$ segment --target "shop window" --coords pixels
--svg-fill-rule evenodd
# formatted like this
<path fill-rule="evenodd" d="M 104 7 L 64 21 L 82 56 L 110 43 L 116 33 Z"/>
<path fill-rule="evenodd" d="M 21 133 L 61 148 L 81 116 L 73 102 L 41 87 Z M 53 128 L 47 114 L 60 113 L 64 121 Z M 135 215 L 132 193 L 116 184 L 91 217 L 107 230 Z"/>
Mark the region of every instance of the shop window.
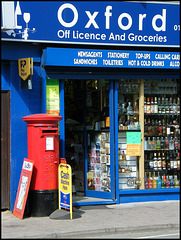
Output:
<path fill-rule="evenodd" d="M 140 150 L 141 148 L 141 133 L 139 115 L 139 104 L 140 84 L 139 80 L 119 80 L 118 83 L 118 160 L 119 182 L 119 190 L 138 189 L 141 183 L 139 169 L 139 157 L 141 154 Z M 138 141 L 133 143 L 132 139 L 138 136 Z M 128 136 L 130 140 L 128 143 Z"/>
<path fill-rule="evenodd" d="M 151 189 L 152 188 L 174 188 L 179 187 L 180 177 L 180 81 L 177 79 L 163 79 L 159 80 L 145 80 L 144 89 L 145 94 L 144 101 L 144 116 L 145 114 L 144 123 L 144 132 L 145 170 L 145 188 Z"/>
<path fill-rule="evenodd" d="M 152 189 L 175 188 L 180 187 L 180 83 L 178 79 L 172 79 L 150 80 L 118 80 L 118 153 L 119 175 L 119 190 L 138 189 Z M 133 147 L 133 151 L 135 151 L 135 156 L 130 156 L 128 153 L 128 132 L 132 132 L 134 138 L 134 134 L 140 131 L 144 137 L 142 137 L 141 146 L 144 150 L 139 155 L 138 148 Z M 144 118 L 144 122 L 140 120 Z M 140 105 L 142 108 L 138 109 Z"/>

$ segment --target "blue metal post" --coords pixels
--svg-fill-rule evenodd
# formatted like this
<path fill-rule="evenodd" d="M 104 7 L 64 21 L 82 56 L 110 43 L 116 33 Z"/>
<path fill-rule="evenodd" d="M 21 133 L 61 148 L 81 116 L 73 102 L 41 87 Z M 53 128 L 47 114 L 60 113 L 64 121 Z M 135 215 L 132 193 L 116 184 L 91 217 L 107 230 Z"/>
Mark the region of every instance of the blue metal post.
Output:
<path fill-rule="evenodd" d="M 46 106 L 46 73 L 45 69 L 42 70 L 41 79 L 41 96 L 40 101 L 41 101 L 40 105 L 41 105 L 40 107 L 41 113 L 46 113 L 46 109 L 47 111 Z"/>
<path fill-rule="evenodd" d="M 110 158 L 111 162 L 110 166 L 111 178 L 111 187 L 112 199 L 115 200 L 115 169 L 114 164 L 115 166 L 114 155 L 114 97 L 113 99 L 114 93 L 114 87 L 112 79 L 110 82 L 109 80 L 109 106 L 110 124 Z"/>
<path fill-rule="evenodd" d="M 115 86 L 115 92 L 114 96 L 115 108 L 114 107 L 115 111 L 114 113 L 115 123 L 115 136 L 114 134 L 115 138 L 115 172 L 116 188 L 116 195 L 117 203 L 119 203 L 119 177 L 118 160 L 118 82 L 117 80 L 114 82 Z"/>
<path fill-rule="evenodd" d="M 59 84 L 59 88 L 60 104 L 60 116 L 64 117 L 63 118 L 60 122 L 60 157 L 65 158 L 65 122 L 64 105 L 64 80 L 60 80 Z"/>

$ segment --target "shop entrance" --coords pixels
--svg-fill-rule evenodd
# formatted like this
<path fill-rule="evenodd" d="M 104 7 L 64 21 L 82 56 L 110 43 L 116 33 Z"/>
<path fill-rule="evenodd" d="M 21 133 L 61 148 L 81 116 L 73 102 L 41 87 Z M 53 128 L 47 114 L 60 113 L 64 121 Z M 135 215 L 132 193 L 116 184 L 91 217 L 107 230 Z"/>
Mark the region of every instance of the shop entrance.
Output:
<path fill-rule="evenodd" d="M 64 90 L 65 134 L 65 156 L 67 163 L 71 165 L 73 176 L 73 196 L 83 196 L 108 199 L 115 199 L 114 166 L 114 142 L 113 138 L 114 124 L 110 124 L 113 120 L 113 113 L 112 111 L 113 107 L 112 82 L 108 80 L 76 80 L 66 79 L 64 82 Z"/>

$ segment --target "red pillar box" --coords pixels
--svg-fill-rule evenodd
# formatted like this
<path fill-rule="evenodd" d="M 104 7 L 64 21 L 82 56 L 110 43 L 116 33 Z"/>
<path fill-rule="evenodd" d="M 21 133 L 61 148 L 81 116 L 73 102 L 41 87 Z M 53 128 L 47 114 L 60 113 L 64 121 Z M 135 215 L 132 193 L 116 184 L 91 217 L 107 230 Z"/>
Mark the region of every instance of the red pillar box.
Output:
<path fill-rule="evenodd" d="M 63 117 L 53 115 L 45 114 L 36 114 L 23 117 L 23 121 L 27 122 L 28 152 L 28 159 L 34 160 L 34 167 L 30 189 L 29 199 L 29 204 L 31 216 L 49 216 L 52 212 L 58 208 L 58 176 L 59 154 L 59 146 L 58 123 Z"/>

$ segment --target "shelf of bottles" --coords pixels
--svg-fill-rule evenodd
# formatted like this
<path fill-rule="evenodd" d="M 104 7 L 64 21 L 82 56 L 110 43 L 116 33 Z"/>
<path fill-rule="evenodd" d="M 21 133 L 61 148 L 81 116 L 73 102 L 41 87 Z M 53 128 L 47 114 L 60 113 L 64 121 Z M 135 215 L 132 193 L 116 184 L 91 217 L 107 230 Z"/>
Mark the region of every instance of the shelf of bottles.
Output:
<path fill-rule="evenodd" d="M 145 164 L 145 189 L 160 188 L 175 188 L 180 187 L 180 107 L 179 84 L 178 80 L 163 80 L 157 83 L 153 80 L 146 84 L 145 85 L 144 110 L 144 150 L 145 154 L 144 158 Z"/>
<path fill-rule="evenodd" d="M 139 106 L 138 108 L 139 102 L 139 96 L 138 98 L 139 92 L 139 81 L 137 80 L 130 80 L 122 81 L 124 80 L 119 80 L 118 85 L 118 93 L 119 91 L 118 98 L 118 129 L 119 131 L 136 130 L 140 130 L 139 113 Z"/>
<path fill-rule="evenodd" d="M 140 131 L 139 112 L 139 80 L 128 79 L 126 80 L 119 80 L 118 83 L 118 161 L 119 167 L 118 165 L 119 173 L 119 190 L 123 190 L 138 189 L 140 184 L 140 181 L 138 177 L 138 168 L 137 166 L 138 160 L 136 156 L 127 156 L 126 131 Z"/>

